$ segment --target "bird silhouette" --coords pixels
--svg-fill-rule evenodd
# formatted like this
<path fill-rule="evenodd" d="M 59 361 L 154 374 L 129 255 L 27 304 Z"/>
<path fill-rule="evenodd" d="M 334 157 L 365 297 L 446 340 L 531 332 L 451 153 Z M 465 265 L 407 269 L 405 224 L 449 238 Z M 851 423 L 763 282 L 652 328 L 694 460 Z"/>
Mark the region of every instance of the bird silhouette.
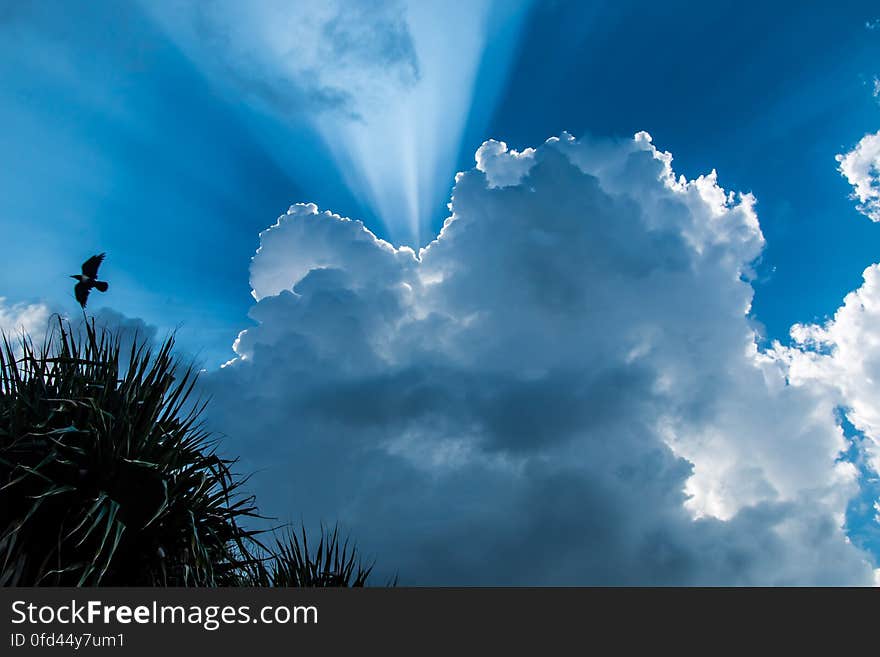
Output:
<path fill-rule="evenodd" d="M 98 269 L 105 257 L 105 253 L 101 253 L 90 258 L 83 263 L 81 267 L 82 273 L 70 276 L 78 281 L 74 288 L 75 299 L 80 303 L 82 309 L 86 307 L 89 294 L 92 289 L 96 289 L 101 292 L 106 292 L 109 286 L 107 282 L 97 280 Z"/>

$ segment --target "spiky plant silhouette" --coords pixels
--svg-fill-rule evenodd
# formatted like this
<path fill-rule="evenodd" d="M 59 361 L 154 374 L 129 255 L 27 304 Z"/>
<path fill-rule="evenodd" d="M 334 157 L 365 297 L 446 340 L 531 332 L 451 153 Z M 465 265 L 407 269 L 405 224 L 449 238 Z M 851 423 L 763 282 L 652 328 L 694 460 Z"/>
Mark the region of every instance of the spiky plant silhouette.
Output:
<path fill-rule="evenodd" d="M 248 584 L 256 586 L 294 587 L 365 587 L 374 565 L 364 563 L 349 538 L 341 538 L 337 526 L 330 532 L 321 527 L 318 544 L 310 549 L 305 527 L 301 525 L 299 534 L 289 527 L 275 535 L 274 545 L 249 573 Z M 396 578 L 391 584 L 396 584 Z"/>
<path fill-rule="evenodd" d="M 0 586 L 69 585 L 356 587 L 365 586 L 374 566 L 364 564 L 351 542 L 321 528 L 318 545 L 311 548 L 304 528 L 277 532 L 271 549 L 258 540 L 259 531 L 243 528 L 247 518 L 260 518 L 253 497 L 240 493 L 245 480 L 232 475 L 232 461 L 216 455 L 216 441 L 204 429 L 199 418 L 207 403 L 192 399 L 197 374 L 192 366 L 184 367 L 175 357 L 173 335 L 154 349 L 144 340 L 134 340 L 128 353 L 122 353 L 119 336 L 88 322 L 76 331 L 59 319 L 56 328 L 39 348 L 24 334 L 15 342 L 3 336 L 0 346 Z"/>
<path fill-rule="evenodd" d="M 40 348 L 24 335 L 15 344 L 4 335 L 0 356 L 0 585 L 100 585 L 195 586 L 236 585 L 257 560 L 252 554 L 254 532 L 244 529 L 240 520 L 258 515 L 252 498 L 239 494 L 242 481 L 231 473 L 232 462 L 215 454 L 215 442 L 198 420 L 204 406 L 192 399 L 195 371 L 176 362 L 173 335 L 155 349 L 136 339 L 123 365 L 119 339 L 87 322 L 83 331 L 74 331 L 60 320 L 51 337 Z"/>

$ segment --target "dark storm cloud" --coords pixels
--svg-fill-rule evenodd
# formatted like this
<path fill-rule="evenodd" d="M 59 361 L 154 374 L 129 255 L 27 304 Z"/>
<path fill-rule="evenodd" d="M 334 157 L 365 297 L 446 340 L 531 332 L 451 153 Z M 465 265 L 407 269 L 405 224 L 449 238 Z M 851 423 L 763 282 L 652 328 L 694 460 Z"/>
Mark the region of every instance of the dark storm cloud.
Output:
<path fill-rule="evenodd" d="M 786 384 L 784 363 L 758 351 L 748 314 L 751 266 L 764 244 L 750 196 L 729 196 L 710 175 L 688 182 L 675 179 L 670 158 L 641 134 L 628 141 L 554 139 L 520 157 L 490 142 L 477 155 L 478 167 L 457 177 L 451 214 L 439 238 L 418 254 L 377 240 L 361 223 L 318 211 L 314 205 L 297 205 L 264 232 L 251 268 L 255 326 L 241 333 L 235 347 L 239 358 L 204 381 L 214 399 L 209 421 L 228 436 L 227 450 L 243 456 L 241 468 L 258 472 L 251 482 L 266 512 L 284 519 L 341 521 L 378 560 L 380 575 L 398 571 L 404 584 L 686 584 L 867 583 L 873 577 L 865 555 L 846 541 L 838 520 L 853 489 L 852 468 L 836 459 L 844 445 L 831 400 L 818 390 Z"/>

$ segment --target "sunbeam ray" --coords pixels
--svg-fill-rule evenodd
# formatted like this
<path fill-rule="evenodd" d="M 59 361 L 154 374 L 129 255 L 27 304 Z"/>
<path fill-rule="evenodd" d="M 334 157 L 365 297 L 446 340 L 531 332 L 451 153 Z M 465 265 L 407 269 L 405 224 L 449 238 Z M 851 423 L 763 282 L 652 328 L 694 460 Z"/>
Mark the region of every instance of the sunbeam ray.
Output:
<path fill-rule="evenodd" d="M 461 1 L 436 5 L 392 1 L 351 5 L 306 2 L 292 4 L 269 1 L 257 3 L 217 3 L 160 2 L 147 7 L 197 65 L 228 91 L 272 116 L 281 126 L 308 124 L 327 145 L 346 184 L 380 220 L 388 236 L 397 243 L 419 246 L 431 239 L 428 229 L 432 218 L 442 208 L 451 183 L 464 129 L 474 104 L 492 108 L 501 85 L 489 85 L 485 91 L 474 88 L 488 43 L 502 38 L 513 42 L 533 0 L 499 3 L 494 0 Z M 278 156 L 293 175 L 310 165 L 296 152 Z M 502 76 L 508 58 L 496 55 L 491 64 Z M 276 149 L 286 151 L 289 144 L 275 142 Z M 513 53 L 513 44 L 502 52 Z"/>

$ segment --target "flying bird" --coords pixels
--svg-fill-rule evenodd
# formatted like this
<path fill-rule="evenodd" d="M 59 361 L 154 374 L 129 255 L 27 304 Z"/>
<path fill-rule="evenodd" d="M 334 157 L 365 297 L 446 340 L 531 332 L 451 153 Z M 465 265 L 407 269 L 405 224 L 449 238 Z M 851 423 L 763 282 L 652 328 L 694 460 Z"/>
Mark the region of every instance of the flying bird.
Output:
<path fill-rule="evenodd" d="M 90 291 L 94 288 L 101 292 L 106 292 L 109 286 L 107 282 L 97 280 L 98 273 L 98 269 L 105 257 L 105 253 L 101 253 L 90 258 L 83 263 L 81 267 L 82 273 L 70 276 L 78 281 L 74 288 L 75 299 L 80 303 L 81 307 L 85 308 Z"/>

